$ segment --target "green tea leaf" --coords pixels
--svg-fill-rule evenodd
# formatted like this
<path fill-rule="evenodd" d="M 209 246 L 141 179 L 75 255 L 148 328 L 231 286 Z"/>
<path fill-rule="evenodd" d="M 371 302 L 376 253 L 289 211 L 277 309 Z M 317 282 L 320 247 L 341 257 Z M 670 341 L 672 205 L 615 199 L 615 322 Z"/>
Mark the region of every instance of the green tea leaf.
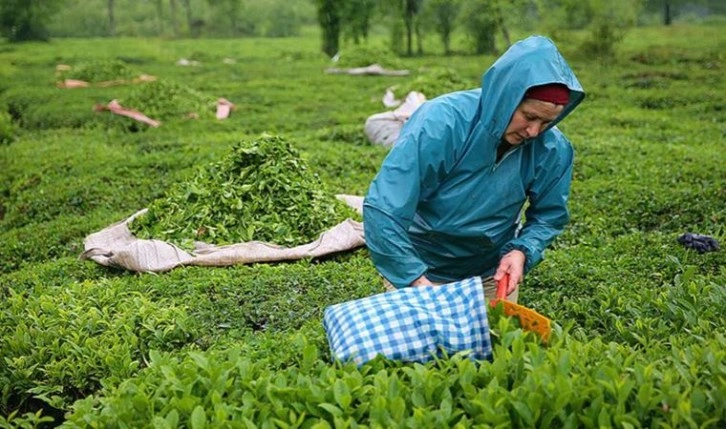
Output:
<path fill-rule="evenodd" d="M 203 429 L 207 427 L 207 422 L 206 415 L 204 409 L 200 404 L 192 412 L 190 420 L 190 424 L 192 429 Z"/>

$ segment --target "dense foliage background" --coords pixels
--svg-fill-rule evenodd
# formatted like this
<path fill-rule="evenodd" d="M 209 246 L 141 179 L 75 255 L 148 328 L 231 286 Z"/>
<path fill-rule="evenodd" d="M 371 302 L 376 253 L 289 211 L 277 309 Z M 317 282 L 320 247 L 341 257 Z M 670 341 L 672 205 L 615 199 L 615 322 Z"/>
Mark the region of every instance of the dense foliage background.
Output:
<path fill-rule="evenodd" d="M 299 37 L 204 38 L 225 27 L 208 24 L 232 15 L 225 7 L 253 4 L 233 1 L 177 2 L 179 15 L 187 2 L 205 21 L 195 40 L 180 21 L 178 40 L 164 19 L 153 20 L 157 4 L 167 18 L 172 2 L 117 2 L 115 34 L 150 38 L 77 38 L 56 36 L 101 36 L 107 31 L 107 1 L 85 9 L 80 3 L 22 2 L 47 19 L 41 32 L 50 42 L 0 43 L 0 352 L 0 427 L 344 427 L 723 427 L 726 422 L 726 279 L 724 250 L 703 254 L 681 247 L 676 238 L 686 231 L 708 234 L 725 243 L 726 189 L 725 25 L 717 16 L 703 20 L 696 6 L 670 25 L 631 27 L 593 39 L 595 25 L 536 29 L 555 38 L 589 94 L 585 103 L 560 125 L 577 150 L 571 202 L 572 223 L 523 285 L 519 302 L 552 317 L 560 326 L 557 340 L 548 347 L 538 346 L 502 318 L 494 362 L 474 363 L 460 356 L 419 366 L 380 361 L 358 368 L 331 362 L 320 318 L 327 305 L 384 291 L 365 249 L 322 261 L 216 268 L 187 267 L 158 275 L 122 272 L 79 260 L 85 236 L 121 220 L 164 195 L 174 182 L 189 180 L 199 166 L 219 161 L 236 144 L 267 133 L 287 139 L 332 192 L 363 195 L 388 150 L 368 143 L 362 129 L 367 116 L 385 110 L 380 100 L 387 88 L 410 88 L 425 75 L 447 76 L 458 85 L 475 86 L 496 55 L 478 51 L 461 27 L 453 33 L 450 49 L 433 36 L 423 38 L 423 55 L 393 56 L 387 27 L 360 40 L 340 37 L 340 61 L 353 57 L 411 70 L 409 77 L 330 75 L 323 71 L 333 63 L 321 50 L 322 31 L 316 25 L 317 3 L 278 2 L 281 7 L 300 7 Z M 92 107 L 132 96 L 147 83 L 60 89 L 57 65 L 112 64 L 104 73 L 151 74 L 159 80 L 212 98 L 225 97 L 237 105 L 229 120 L 171 114 L 155 129 Z M 515 41 L 536 30 L 506 23 L 508 38 Z M 506 46 L 501 28 L 494 34 L 498 51 Z M 22 4 L 4 0 L 1 13 Z M 179 59 L 194 60 L 196 65 L 179 65 Z"/>
<path fill-rule="evenodd" d="M 427 42 L 435 39 L 442 44 L 446 52 L 450 52 L 452 40 L 459 36 L 469 39 L 467 49 L 475 49 L 478 53 L 491 52 L 511 42 L 510 32 L 524 29 L 529 31 L 546 26 L 550 31 L 589 28 L 598 39 L 616 37 L 622 27 L 636 23 L 665 23 L 701 21 L 726 12 L 726 4 L 720 0 L 397 0 L 82 0 L 0 0 L 0 33 L 12 41 L 45 40 L 51 37 L 112 37 L 116 36 L 177 38 L 222 37 L 286 37 L 300 35 L 306 25 L 319 24 L 322 29 L 323 50 L 333 57 L 342 38 L 358 43 L 368 39 L 369 35 L 388 34 L 391 49 L 409 54 L 422 53 Z"/>

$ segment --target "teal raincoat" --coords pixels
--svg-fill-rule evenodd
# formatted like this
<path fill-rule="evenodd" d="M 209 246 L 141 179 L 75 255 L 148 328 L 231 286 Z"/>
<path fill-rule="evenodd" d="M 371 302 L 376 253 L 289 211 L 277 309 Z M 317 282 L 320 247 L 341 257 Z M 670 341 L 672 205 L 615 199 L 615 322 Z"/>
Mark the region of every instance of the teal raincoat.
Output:
<path fill-rule="evenodd" d="M 526 255 L 525 274 L 541 261 L 545 249 L 563 230 L 569 219 L 567 204 L 572 173 L 573 149 L 568 140 L 555 126 L 583 100 L 584 92 L 574 74 L 551 40 L 540 36 L 532 36 L 513 45 L 483 75 L 481 88 L 444 95 L 422 104 L 404 126 L 396 143 L 384 161 L 364 200 L 363 214 L 366 243 L 375 265 L 381 274 L 397 288 L 405 287 L 424 274 L 433 282 L 446 282 L 493 274 L 502 256 L 515 248 Z M 512 116 L 528 88 L 549 83 L 562 83 L 570 89 L 570 99 L 560 115 L 539 135 L 509 149 L 497 163 L 496 152 Z M 517 235 L 518 217 L 527 200 L 526 222 Z"/>

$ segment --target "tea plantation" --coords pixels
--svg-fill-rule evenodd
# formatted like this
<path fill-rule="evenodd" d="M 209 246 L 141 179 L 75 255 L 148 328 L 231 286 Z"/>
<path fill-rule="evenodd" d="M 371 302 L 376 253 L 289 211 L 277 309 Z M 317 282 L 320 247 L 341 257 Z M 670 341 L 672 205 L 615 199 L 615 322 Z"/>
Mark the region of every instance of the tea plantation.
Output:
<path fill-rule="evenodd" d="M 215 268 L 187 267 L 160 274 L 137 274 L 79 260 L 85 237 L 158 201 L 204 166 L 216 164 L 238 144 L 267 134 L 287 140 L 330 193 L 364 195 L 388 149 L 368 143 L 362 127 L 368 116 L 386 110 L 380 100 L 387 87 L 408 87 L 427 70 L 447 68 L 469 87 L 476 87 L 494 57 L 434 55 L 396 59 L 396 66 L 411 70 L 410 77 L 325 74 L 330 62 L 320 51 L 317 33 L 294 39 L 199 40 L 59 39 L 48 43 L 0 44 L 0 427 L 141 428 L 521 427 L 726 428 L 726 100 L 726 32 L 723 24 L 662 27 L 631 30 L 613 58 L 589 59 L 578 50 L 577 36 L 557 43 L 588 93 L 585 102 L 560 125 L 577 150 L 570 206 L 572 222 L 521 287 L 519 302 L 552 318 L 558 325 L 554 341 L 544 348 L 504 318 L 495 322 L 497 336 L 493 362 L 473 362 L 460 354 L 423 365 L 376 360 L 359 368 L 331 360 L 321 320 L 325 306 L 385 291 L 365 248 L 321 260 Z M 143 82 L 59 89 L 58 65 L 117 64 L 126 78 L 147 74 L 156 77 L 158 96 L 143 99 Z M 147 99 L 162 125 L 156 128 L 93 107 L 114 101 Z M 676 239 L 685 232 L 711 235 L 723 245 L 720 251 L 701 253 L 682 246 Z M 222 96 L 236 104 L 229 119 L 215 120 L 210 102 Z M 197 58 L 197 65 L 177 65 L 179 58 Z"/>

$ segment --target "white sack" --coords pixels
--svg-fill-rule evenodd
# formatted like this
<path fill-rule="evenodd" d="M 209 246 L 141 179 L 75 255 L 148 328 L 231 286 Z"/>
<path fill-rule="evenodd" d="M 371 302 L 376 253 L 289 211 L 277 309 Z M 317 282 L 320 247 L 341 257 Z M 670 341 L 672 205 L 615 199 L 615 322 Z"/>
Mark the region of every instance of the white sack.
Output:
<path fill-rule="evenodd" d="M 388 147 L 392 146 L 395 142 L 404 124 L 419 106 L 426 101 L 426 97 L 421 92 L 412 91 L 407 95 L 404 103 L 394 110 L 375 114 L 367 118 L 364 127 L 364 131 L 370 142 Z"/>
<path fill-rule="evenodd" d="M 379 64 L 373 64 L 364 67 L 346 68 L 328 68 L 324 71 L 329 74 L 345 74 L 358 76 L 367 75 L 401 76 L 406 76 L 410 74 L 409 70 L 397 70 L 385 69 Z"/>

